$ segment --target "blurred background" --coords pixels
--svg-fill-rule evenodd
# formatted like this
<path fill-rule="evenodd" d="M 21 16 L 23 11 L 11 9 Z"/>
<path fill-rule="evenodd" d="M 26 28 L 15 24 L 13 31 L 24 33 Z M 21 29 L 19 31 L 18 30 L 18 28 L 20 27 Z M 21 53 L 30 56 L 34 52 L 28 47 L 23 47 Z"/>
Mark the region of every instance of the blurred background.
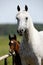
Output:
<path fill-rule="evenodd" d="M 9 41 L 9 37 L 8 39 L 9 34 L 14 34 L 14 32 L 17 36 L 17 40 L 19 40 L 20 42 L 21 38 L 21 37 L 18 36 L 16 31 L 17 29 L 17 24 L 16 17 L 17 9 L 17 5 L 19 5 L 22 11 L 23 10 L 24 10 L 25 5 L 29 6 L 28 7 L 28 11 L 30 14 L 32 18 L 34 25 L 37 29 L 37 30 L 41 31 L 39 30 L 43 30 L 43 0 L 0 0 L 0 56 L 7 54 L 9 51 L 9 46 L 8 45 Z M 11 57 L 8 61 L 8 65 L 11 65 Z M 3 65 L 4 61 L 0 61 L 0 65 Z"/>

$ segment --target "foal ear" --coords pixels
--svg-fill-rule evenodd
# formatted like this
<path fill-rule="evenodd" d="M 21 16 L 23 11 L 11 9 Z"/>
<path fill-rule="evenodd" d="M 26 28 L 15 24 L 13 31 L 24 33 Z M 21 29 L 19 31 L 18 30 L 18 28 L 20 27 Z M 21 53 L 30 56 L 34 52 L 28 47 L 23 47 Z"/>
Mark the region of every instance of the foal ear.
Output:
<path fill-rule="evenodd" d="M 19 12 L 20 10 L 20 8 L 18 4 L 17 9 Z"/>
<path fill-rule="evenodd" d="M 16 34 L 14 34 L 14 39 L 17 40 Z"/>
<path fill-rule="evenodd" d="M 28 11 L 28 8 L 26 4 L 25 7 L 25 11 Z"/>
<path fill-rule="evenodd" d="M 11 40 L 11 37 L 9 33 L 9 40 Z"/>

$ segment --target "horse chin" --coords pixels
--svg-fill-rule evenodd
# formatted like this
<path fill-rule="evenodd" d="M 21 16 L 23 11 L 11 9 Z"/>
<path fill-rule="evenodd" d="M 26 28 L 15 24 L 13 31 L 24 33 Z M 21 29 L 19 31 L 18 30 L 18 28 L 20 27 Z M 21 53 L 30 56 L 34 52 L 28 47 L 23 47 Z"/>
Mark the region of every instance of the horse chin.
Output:
<path fill-rule="evenodd" d="M 19 33 L 20 36 L 23 36 L 23 33 Z"/>

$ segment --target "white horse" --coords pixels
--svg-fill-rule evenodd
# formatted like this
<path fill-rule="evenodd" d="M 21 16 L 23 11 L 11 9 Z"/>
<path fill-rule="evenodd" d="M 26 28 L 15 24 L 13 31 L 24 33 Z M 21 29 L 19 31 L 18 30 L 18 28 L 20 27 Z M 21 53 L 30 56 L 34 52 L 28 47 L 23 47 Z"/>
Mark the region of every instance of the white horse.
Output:
<path fill-rule="evenodd" d="M 29 55 L 30 57 L 34 57 L 35 56 L 37 58 L 38 64 L 37 64 L 37 61 L 36 64 L 37 65 L 39 64 L 40 65 L 41 65 L 41 60 L 43 57 L 43 31 L 41 32 L 40 30 L 40 32 L 37 30 L 35 28 L 33 24 L 32 19 L 29 13 L 28 12 L 28 8 L 25 4 L 25 10 L 21 11 L 20 12 L 20 7 L 19 6 L 17 7 L 18 13 L 16 16 L 16 18 L 18 22 L 18 27 L 17 31 L 19 34 L 20 35 L 24 36 L 23 37 L 22 41 L 20 45 L 20 51 L 19 51 L 22 63 L 22 65 L 28 65 L 29 63 Z M 33 59 L 34 59 L 35 58 L 33 58 Z"/>

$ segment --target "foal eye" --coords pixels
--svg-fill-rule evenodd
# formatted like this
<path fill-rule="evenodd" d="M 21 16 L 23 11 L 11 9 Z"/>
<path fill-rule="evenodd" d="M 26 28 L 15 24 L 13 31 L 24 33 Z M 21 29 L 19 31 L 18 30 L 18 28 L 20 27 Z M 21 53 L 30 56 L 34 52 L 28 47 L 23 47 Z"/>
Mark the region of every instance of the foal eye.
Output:
<path fill-rule="evenodd" d="M 28 17 L 26 17 L 26 20 L 28 20 Z"/>
<path fill-rule="evenodd" d="M 8 45 L 10 46 L 10 41 Z"/>

